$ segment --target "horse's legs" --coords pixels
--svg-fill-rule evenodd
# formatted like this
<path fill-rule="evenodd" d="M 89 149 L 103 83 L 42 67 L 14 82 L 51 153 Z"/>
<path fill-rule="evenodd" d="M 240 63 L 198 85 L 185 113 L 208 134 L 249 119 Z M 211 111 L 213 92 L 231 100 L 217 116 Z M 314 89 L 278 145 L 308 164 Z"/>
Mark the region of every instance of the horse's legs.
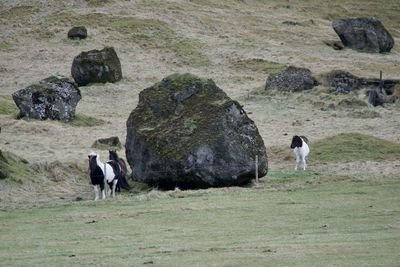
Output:
<path fill-rule="evenodd" d="M 118 180 L 119 179 L 114 179 L 112 183 L 112 197 L 115 197 L 115 193 L 116 187 Z"/>
<path fill-rule="evenodd" d="M 101 184 L 100 182 L 100 187 L 102 195 L 102 199 L 105 199 L 106 197 L 105 193 L 105 189 L 106 189 L 104 185 L 104 180 Z"/>
<path fill-rule="evenodd" d="M 297 155 L 296 157 L 296 161 L 295 170 L 297 170 L 300 162 L 300 159 Z"/>
<path fill-rule="evenodd" d="M 98 185 L 94 185 L 95 199 L 93 200 L 97 201 L 98 199 L 98 193 L 99 195 L 98 189 Z"/>
<path fill-rule="evenodd" d="M 306 169 L 307 166 L 305 157 L 302 158 L 303 164 L 303 170 L 307 170 Z"/>

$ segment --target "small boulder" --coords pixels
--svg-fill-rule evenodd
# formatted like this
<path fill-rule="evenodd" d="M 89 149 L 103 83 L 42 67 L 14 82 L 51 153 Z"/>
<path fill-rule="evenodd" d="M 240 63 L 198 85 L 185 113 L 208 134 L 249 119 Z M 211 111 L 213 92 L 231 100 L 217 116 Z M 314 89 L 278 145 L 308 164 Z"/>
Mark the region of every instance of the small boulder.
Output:
<path fill-rule="evenodd" d="M 159 188 L 170 189 L 177 187 L 184 189 L 243 185 L 249 183 L 255 176 L 255 156 L 258 155 L 258 171 L 260 178 L 267 174 L 268 166 L 266 150 L 263 141 L 254 122 L 248 118 L 246 113 L 238 102 L 231 100 L 222 89 L 218 88 L 212 80 L 202 79 L 190 74 L 175 74 L 165 78 L 160 82 L 140 92 L 138 105 L 131 113 L 127 121 L 126 156 L 133 173 L 133 178 Z"/>
<path fill-rule="evenodd" d="M 107 47 L 101 50 L 92 50 L 87 52 L 83 52 L 74 58 L 71 70 L 71 74 L 78 86 L 84 86 L 90 83 L 97 83 L 116 82 L 122 79 L 122 73 L 120 61 L 113 47 Z"/>
<path fill-rule="evenodd" d="M 394 45 L 394 40 L 390 34 L 379 20 L 368 18 L 356 18 L 354 19 L 342 19 L 334 20 L 332 24 L 333 28 L 340 38 L 344 46 L 360 51 L 374 53 L 379 53 L 390 52 L 390 51 Z"/>
<path fill-rule="evenodd" d="M 122 146 L 120 141 L 118 137 L 116 136 L 114 136 L 112 137 L 100 139 L 97 140 L 93 143 L 92 148 L 103 149 L 101 150 L 121 149 Z"/>
<path fill-rule="evenodd" d="M 76 40 L 85 39 L 87 36 L 87 29 L 83 26 L 77 26 L 79 27 L 74 27 L 69 30 L 68 33 L 68 38 L 71 39 Z"/>
<path fill-rule="evenodd" d="M 273 89 L 283 91 L 300 91 L 310 89 L 319 84 L 314 77 L 313 78 L 310 70 L 303 68 L 299 68 L 291 66 L 282 71 L 278 73 L 270 75 L 267 79 L 265 89 Z"/>
<path fill-rule="evenodd" d="M 348 72 L 339 70 L 336 70 L 326 74 L 326 79 L 330 88 L 330 93 L 339 94 L 346 94 L 359 89 L 363 84 L 361 79 L 355 76 Z"/>
<path fill-rule="evenodd" d="M 48 119 L 66 121 L 72 120 L 75 116 L 75 110 L 77 105 L 81 98 L 81 94 L 79 89 L 75 83 L 66 77 L 58 76 L 52 76 L 40 81 L 38 84 L 34 84 L 18 91 L 14 92 L 12 95 L 14 101 L 20 110 L 19 117 L 25 117 L 43 120 Z"/>

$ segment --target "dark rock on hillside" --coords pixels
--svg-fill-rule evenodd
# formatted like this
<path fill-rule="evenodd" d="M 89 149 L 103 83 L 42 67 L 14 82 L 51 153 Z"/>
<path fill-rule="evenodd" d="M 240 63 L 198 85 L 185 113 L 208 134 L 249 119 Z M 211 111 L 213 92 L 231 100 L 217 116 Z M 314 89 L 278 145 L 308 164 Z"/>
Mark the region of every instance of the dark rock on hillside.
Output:
<path fill-rule="evenodd" d="M 326 75 L 326 78 L 328 82 L 330 88 L 330 92 L 332 93 L 339 94 L 343 94 L 348 93 L 352 91 L 360 89 L 360 88 L 363 84 L 361 79 L 355 76 L 348 72 L 342 71 L 332 71 Z"/>
<path fill-rule="evenodd" d="M 102 50 L 92 50 L 87 52 L 83 52 L 74 58 L 71 70 L 71 74 L 78 86 L 82 86 L 86 85 L 90 83 L 97 83 L 116 82 L 122 79 L 122 73 L 120 61 L 113 47 L 107 47 Z"/>
<path fill-rule="evenodd" d="M 255 156 L 258 155 L 259 163 L 258 171 L 261 178 L 267 173 L 268 167 L 266 150 L 262 139 L 254 122 L 249 119 L 239 103 L 230 99 L 212 80 L 205 80 L 189 74 L 174 74 L 140 93 L 138 106 L 134 109 L 127 120 L 126 157 L 133 171 L 133 178 L 159 188 L 170 189 L 177 186 L 184 189 L 244 185 L 253 179 L 255 174 Z"/>
<path fill-rule="evenodd" d="M 376 88 L 378 89 L 372 89 L 367 91 L 367 99 L 370 104 L 376 107 L 377 106 L 381 106 L 387 103 L 392 104 L 392 103 L 396 103 L 398 100 L 398 96 L 394 94 L 387 94 L 385 90 L 383 90 Z"/>
<path fill-rule="evenodd" d="M 338 35 L 345 46 L 357 50 L 365 52 L 375 53 L 379 53 L 390 52 L 390 51 L 394 45 L 394 40 L 390 34 L 385 28 L 381 22 L 377 20 L 369 18 L 358 18 L 354 19 L 340 19 L 333 21 L 332 26 L 335 31 Z"/>
<path fill-rule="evenodd" d="M 69 30 L 68 33 L 68 38 L 76 40 L 78 40 L 87 38 L 87 29 L 83 26 L 77 26 L 79 27 L 74 27 Z"/>
<path fill-rule="evenodd" d="M 116 149 L 121 149 L 122 146 L 120 141 L 118 137 L 116 136 L 97 140 L 93 143 L 92 148 L 105 149 L 103 150 Z"/>
<path fill-rule="evenodd" d="M 330 92 L 336 94 L 346 94 L 351 92 L 362 88 L 379 89 L 387 95 L 393 94 L 395 85 L 400 83 L 400 81 L 396 80 L 386 80 L 363 78 L 355 76 L 348 72 L 339 70 L 335 70 L 324 75 L 326 84 L 330 88 Z"/>
<path fill-rule="evenodd" d="M 379 94 L 378 90 L 370 90 L 367 92 L 368 102 L 371 104 L 376 107 L 377 106 L 383 105 L 385 101 L 384 100 L 381 94 Z"/>
<path fill-rule="evenodd" d="M 26 117 L 43 120 L 47 119 L 69 121 L 75 117 L 75 110 L 77 105 L 81 98 L 80 92 L 76 84 L 67 78 L 59 76 L 52 76 L 40 81 L 38 84 L 32 85 L 13 93 L 12 96 L 20 111 L 19 117 Z"/>
<path fill-rule="evenodd" d="M 319 84 L 318 83 L 315 78 L 313 78 L 310 70 L 303 68 L 299 68 L 291 66 L 278 73 L 270 75 L 267 79 L 265 89 L 272 89 L 284 91 L 300 91 L 310 89 Z"/>

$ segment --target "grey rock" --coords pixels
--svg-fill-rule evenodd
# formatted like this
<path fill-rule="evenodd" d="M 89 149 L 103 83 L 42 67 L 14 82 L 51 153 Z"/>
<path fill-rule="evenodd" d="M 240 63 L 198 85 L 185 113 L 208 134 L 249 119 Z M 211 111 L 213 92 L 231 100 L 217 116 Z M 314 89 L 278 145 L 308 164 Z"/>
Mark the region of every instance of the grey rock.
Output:
<path fill-rule="evenodd" d="M 122 75 L 121 64 L 119 59 L 113 47 L 107 47 L 101 50 L 92 50 L 87 52 L 83 52 L 74 58 L 73 63 L 71 69 L 71 74 L 78 86 L 84 86 L 90 83 L 97 83 L 116 82 L 122 79 Z"/>
<path fill-rule="evenodd" d="M 346 94 L 358 90 L 362 88 L 379 89 L 384 92 L 388 95 L 393 94 L 395 85 L 400 83 L 400 81 L 396 80 L 384 80 L 368 78 L 364 78 L 358 77 L 348 72 L 340 70 L 334 70 L 324 75 L 327 83 L 326 85 L 330 88 L 330 93 L 339 94 Z"/>
<path fill-rule="evenodd" d="M 161 188 L 171 189 L 177 186 L 183 189 L 243 185 L 249 183 L 255 174 L 255 156 L 258 155 L 259 163 L 258 170 L 260 177 L 266 175 L 268 168 L 267 156 L 265 146 L 256 126 L 252 120 L 247 117 L 246 113 L 238 102 L 232 100 L 211 80 L 202 79 L 190 74 L 174 74 L 140 93 L 138 106 L 134 109 L 127 120 L 126 157 L 132 170 L 133 179 Z"/>
<path fill-rule="evenodd" d="M 301 91 L 313 88 L 314 86 L 319 85 L 317 81 L 312 75 L 310 70 L 303 68 L 299 68 L 291 66 L 282 71 L 278 73 L 270 75 L 267 79 L 265 89 L 273 89 L 283 91 Z"/>
<path fill-rule="evenodd" d="M 333 28 L 340 38 L 344 46 L 360 51 L 374 53 L 379 53 L 390 52 L 390 51 L 394 45 L 394 40 L 390 34 L 385 28 L 382 23 L 378 20 L 370 18 L 356 18 L 354 19 L 340 19 L 333 21 L 332 26 Z"/>
<path fill-rule="evenodd" d="M 87 29 L 83 26 L 72 27 L 68 32 L 68 38 L 71 39 L 78 40 L 87 38 Z"/>
<path fill-rule="evenodd" d="M 75 116 L 75 110 L 77 105 L 81 98 L 80 90 L 74 82 L 65 77 L 59 76 L 52 76 L 40 81 L 38 84 L 34 84 L 13 93 L 12 96 L 14 101 L 20 110 L 19 117 L 25 117 L 43 120 L 48 119 L 66 121 L 72 120 Z"/>

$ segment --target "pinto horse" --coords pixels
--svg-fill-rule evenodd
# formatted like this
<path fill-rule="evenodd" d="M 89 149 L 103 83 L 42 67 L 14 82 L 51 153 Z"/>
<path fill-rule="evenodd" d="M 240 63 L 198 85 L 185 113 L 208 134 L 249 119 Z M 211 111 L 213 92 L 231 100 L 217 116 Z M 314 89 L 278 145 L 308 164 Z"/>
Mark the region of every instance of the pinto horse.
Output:
<path fill-rule="evenodd" d="M 306 162 L 306 155 L 307 157 L 310 151 L 308 144 L 308 140 L 307 138 L 303 136 L 299 136 L 295 135 L 292 139 L 291 146 L 290 146 L 294 153 L 296 157 L 296 164 L 295 169 L 296 171 L 301 164 L 303 168 L 303 170 L 305 170 L 307 165 Z"/>
<path fill-rule="evenodd" d="M 90 176 L 92 184 L 93 184 L 95 193 L 95 200 L 98 200 L 101 191 L 102 199 L 105 199 L 106 195 L 105 184 L 106 182 L 108 184 L 111 190 L 110 195 L 115 198 L 115 191 L 117 183 L 121 176 L 121 170 L 118 162 L 112 160 L 105 162 L 106 163 L 101 162 L 99 154 L 93 152 L 88 155 L 89 161 Z M 99 186 L 100 188 L 100 193 L 99 190 Z"/>
<path fill-rule="evenodd" d="M 114 161 L 118 162 L 119 165 L 121 170 L 121 177 L 122 178 L 118 179 L 117 187 L 116 188 L 117 192 L 120 192 L 121 186 L 123 189 L 130 190 L 130 186 L 126 180 L 127 168 L 127 166 L 124 160 L 118 156 L 117 152 L 114 150 L 109 150 L 109 159 Z"/>

